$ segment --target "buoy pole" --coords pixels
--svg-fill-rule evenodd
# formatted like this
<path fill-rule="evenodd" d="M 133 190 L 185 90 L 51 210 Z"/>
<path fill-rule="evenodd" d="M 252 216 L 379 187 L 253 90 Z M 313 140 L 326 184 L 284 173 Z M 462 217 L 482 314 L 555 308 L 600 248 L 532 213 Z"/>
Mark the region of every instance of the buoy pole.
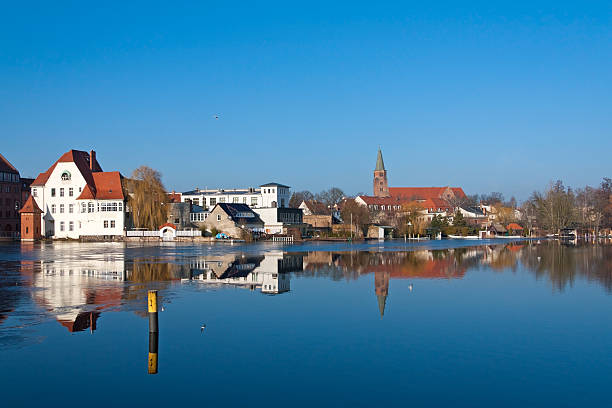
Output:
<path fill-rule="evenodd" d="M 157 298 L 157 294 L 158 294 L 157 290 L 149 290 L 148 293 L 148 304 L 149 326 L 149 333 L 158 333 L 158 317 Z"/>
<path fill-rule="evenodd" d="M 148 304 L 149 326 L 149 342 L 148 365 L 148 374 L 157 374 L 158 370 L 158 338 L 159 334 L 158 319 L 157 296 L 158 292 L 155 290 L 150 290 L 148 293 Z"/>

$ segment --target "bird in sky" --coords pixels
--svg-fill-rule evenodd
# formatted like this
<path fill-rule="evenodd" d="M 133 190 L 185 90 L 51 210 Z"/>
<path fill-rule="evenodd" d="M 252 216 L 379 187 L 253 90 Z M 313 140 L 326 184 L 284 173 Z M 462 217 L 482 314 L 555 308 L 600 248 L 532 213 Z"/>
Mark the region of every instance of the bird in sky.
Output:
<path fill-rule="evenodd" d="M 215 114 L 214 117 L 215 120 L 218 120 L 219 119 L 219 115 L 217 114 Z"/>

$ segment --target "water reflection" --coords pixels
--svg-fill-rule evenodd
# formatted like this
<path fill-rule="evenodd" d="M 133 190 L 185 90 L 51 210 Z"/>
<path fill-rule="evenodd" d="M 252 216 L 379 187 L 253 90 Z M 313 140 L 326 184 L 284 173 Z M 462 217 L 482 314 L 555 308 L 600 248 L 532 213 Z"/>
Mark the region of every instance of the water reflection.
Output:
<path fill-rule="evenodd" d="M 210 285 L 232 285 L 247 288 L 251 290 L 260 289 L 262 293 L 271 294 L 278 294 L 290 291 L 290 277 L 289 272 L 298 272 L 303 270 L 303 256 L 278 252 L 257 256 L 249 255 L 228 255 L 210 258 L 200 258 L 193 260 L 190 264 L 190 275 L 188 280 L 193 280 Z"/>
<path fill-rule="evenodd" d="M 190 256 L 188 251 L 173 254 L 133 256 L 130 248 L 114 247 L 102 254 L 80 252 L 73 246 L 44 247 L 43 260 L 1 261 L 2 273 L 0 281 L 0 330 L 14 310 L 28 298 L 32 300 L 37 309 L 54 319 L 70 332 L 95 331 L 99 326 L 99 320 L 103 312 L 126 310 L 146 317 L 145 298 L 147 289 L 159 289 L 161 299 L 172 295 L 167 291 L 175 285 L 193 284 L 206 288 L 237 287 L 272 295 L 290 292 L 292 277 L 309 278 L 322 278 L 351 281 L 369 276 L 373 279 L 373 290 L 381 319 L 385 312 L 394 280 L 408 280 L 410 284 L 421 279 L 459 280 L 472 270 L 488 270 L 501 273 L 523 270 L 539 279 L 546 279 L 557 292 L 572 286 L 577 279 L 583 279 L 600 284 L 607 292 L 612 292 L 612 245 L 587 244 L 566 246 L 557 242 L 545 241 L 434 250 L 392 251 L 309 251 L 293 252 L 279 251 L 231 253 L 207 256 Z"/>

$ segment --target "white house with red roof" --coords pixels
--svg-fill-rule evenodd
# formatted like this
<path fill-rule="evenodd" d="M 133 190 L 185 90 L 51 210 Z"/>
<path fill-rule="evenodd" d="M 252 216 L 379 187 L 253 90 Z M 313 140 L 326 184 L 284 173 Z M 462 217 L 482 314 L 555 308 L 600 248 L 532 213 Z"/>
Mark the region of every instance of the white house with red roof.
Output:
<path fill-rule="evenodd" d="M 119 172 L 103 172 L 97 160 L 95 151 L 88 152 L 76 150 L 70 150 L 62 155 L 47 171 L 40 173 L 31 185 L 31 194 L 42 211 L 42 235 L 49 238 L 78 238 L 86 236 L 112 236 L 123 235 L 125 222 L 125 204 L 126 200 L 121 183 L 122 177 Z"/>

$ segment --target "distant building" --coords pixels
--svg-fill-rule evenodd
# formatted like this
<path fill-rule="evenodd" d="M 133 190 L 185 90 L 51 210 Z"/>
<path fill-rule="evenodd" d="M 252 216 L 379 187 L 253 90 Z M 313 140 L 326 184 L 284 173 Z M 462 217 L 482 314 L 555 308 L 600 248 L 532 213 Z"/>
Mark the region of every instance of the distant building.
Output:
<path fill-rule="evenodd" d="M 97 160 L 95 151 L 88 152 L 76 150 L 70 150 L 62 155 L 47 171 L 40 173 L 30 186 L 32 195 L 37 205 L 42 211 L 41 227 L 43 236 L 51 238 L 71 238 L 75 239 L 85 236 L 112 236 L 123 235 L 126 210 L 125 206 L 126 200 L 123 190 L 121 173 L 117 172 L 103 172 Z"/>
<path fill-rule="evenodd" d="M 435 215 L 447 215 L 452 212 L 468 198 L 460 187 L 389 187 L 387 170 L 385 168 L 381 150 L 378 150 L 376 165 L 374 172 L 373 183 L 374 187 L 372 196 L 361 195 L 356 197 L 355 201 L 363 206 L 367 206 L 369 210 L 377 212 L 384 212 L 392 214 L 396 214 L 405 211 L 405 206 L 409 205 L 421 207 L 424 214 L 430 219 Z"/>
<path fill-rule="evenodd" d="M 290 187 L 288 186 L 276 183 L 268 183 L 257 188 L 237 189 L 197 189 L 190 191 L 180 193 L 180 198 L 182 202 L 190 201 L 194 204 L 202 206 L 205 209 L 209 209 L 218 204 L 242 204 L 247 205 L 252 208 L 274 208 L 278 207 L 283 208 L 288 206 L 290 195 Z M 175 197 L 179 193 L 174 193 Z"/>
<path fill-rule="evenodd" d="M 5 157 L 0 154 L 0 239 L 15 239 L 19 238 L 20 230 L 20 217 L 18 212 L 22 205 L 21 180 L 19 172 Z"/>
<path fill-rule="evenodd" d="M 214 207 L 204 222 L 206 229 L 211 231 L 213 228 L 231 237 L 237 238 L 241 238 L 245 232 L 249 233 L 256 232 L 264 232 L 264 223 L 256 213 L 247 204 L 236 204 L 220 203 Z"/>

